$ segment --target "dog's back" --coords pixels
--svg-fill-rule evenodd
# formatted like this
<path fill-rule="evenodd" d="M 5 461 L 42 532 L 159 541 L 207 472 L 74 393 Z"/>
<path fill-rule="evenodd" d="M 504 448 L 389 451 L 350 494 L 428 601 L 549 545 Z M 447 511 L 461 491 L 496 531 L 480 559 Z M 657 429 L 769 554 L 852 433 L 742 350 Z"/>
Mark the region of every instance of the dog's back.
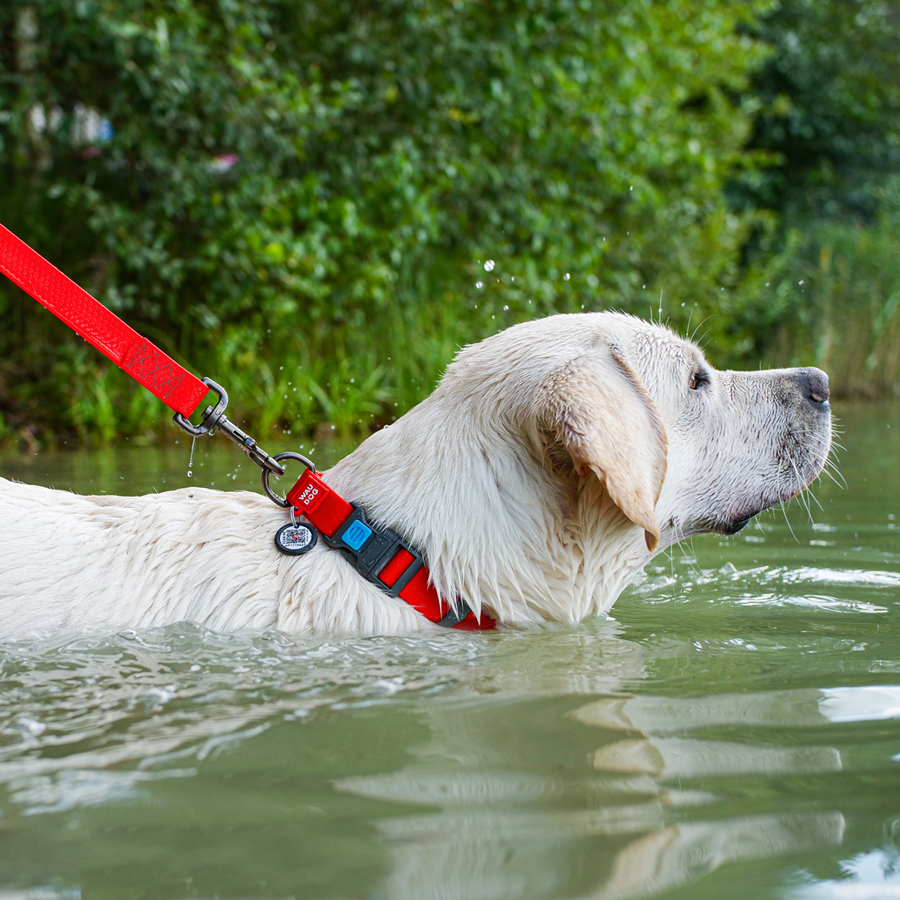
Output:
<path fill-rule="evenodd" d="M 66 631 L 115 631 L 131 627 L 145 627 L 188 619 L 219 629 L 274 627 L 280 591 L 278 557 L 270 538 L 282 518 L 267 499 L 248 492 L 226 493 L 204 489 L 187 489 L 139 497 L 85 496 L 0 479 L 0 558 L 3 562 L 0 584 L 0 637 L 20 637 Z"/>

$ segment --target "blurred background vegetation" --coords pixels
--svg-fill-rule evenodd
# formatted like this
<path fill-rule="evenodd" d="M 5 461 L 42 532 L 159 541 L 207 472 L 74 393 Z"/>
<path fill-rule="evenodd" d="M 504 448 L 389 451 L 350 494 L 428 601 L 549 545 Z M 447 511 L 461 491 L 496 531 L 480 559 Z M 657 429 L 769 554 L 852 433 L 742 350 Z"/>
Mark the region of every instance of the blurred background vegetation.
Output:
<path fill-rule="evenodd" d="M 520 320 L 554 312 L 615 308 L 661 319 L 702 339 L 716 365 L 815 364 L 830 370 L 836 394 L 876 396 L 900 390 L 900 105 L 898 3 L 873 0 L 394 0 L 4 0 L 0 13 L 0 220 L 168 353 L 228 387 L 235 417 L 258 437 L 278 432 L 363 435 L 427 395 L 457 348 Z M 39 446 L 73 438 L 96 443 L 173 434 L 167 409 L 6 280 L 0 283 L 0 441 Z"/>

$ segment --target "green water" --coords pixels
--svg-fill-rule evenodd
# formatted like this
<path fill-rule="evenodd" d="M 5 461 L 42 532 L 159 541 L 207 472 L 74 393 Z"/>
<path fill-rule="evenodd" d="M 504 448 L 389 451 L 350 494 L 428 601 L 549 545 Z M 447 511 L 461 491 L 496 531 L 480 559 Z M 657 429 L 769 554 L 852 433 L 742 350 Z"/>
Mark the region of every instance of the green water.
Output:
<path fill-rule="evenodd" d="M 497 900 L 525 898 L 900 898 L 900 408 L 840 408 L 843 488 L 825 480 L 816 490 L 811 519 L 796 500 L 786 511 L 770 512 L 734 539 L 703 538 L 660 558 L 614 607 L 615 618 L 537 634 L 443 634 L 437 638 L 315 639 L 276 634 L 216 635 L 189 624 L 154 631 L 0 647 L 0 900 L 32 898 L 347 898 Z M 87 492 L 160 490 L 192 483 L 254 487 L 256 470 L 230 447 L 199 447 L 192 479 L 186 478 L 188 447 L 0 459 L 0 474 Z"/>

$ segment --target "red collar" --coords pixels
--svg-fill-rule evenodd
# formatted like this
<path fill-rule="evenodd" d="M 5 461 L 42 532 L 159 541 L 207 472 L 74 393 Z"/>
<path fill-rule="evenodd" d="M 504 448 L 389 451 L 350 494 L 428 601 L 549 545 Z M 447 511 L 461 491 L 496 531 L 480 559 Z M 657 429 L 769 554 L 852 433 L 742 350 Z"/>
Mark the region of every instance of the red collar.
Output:
<path fill-rule="evenodd" d="M 391 530 L 379 528 L 369 522 L 362 508 L 343 499 L 310 469 L 306 470 L 285 498 L 290 506 L 310 522 L 329 545 L 340 550 L 365 578 L 393 597 L 400 597 L 433 623 L 462 630 L 492 630 L 496 628 L 496 621 L 484 615 L 478 618 L 460 597 L 454 608 L 439 596 L 429 579 L 429 572 L 420 554 Z"/>

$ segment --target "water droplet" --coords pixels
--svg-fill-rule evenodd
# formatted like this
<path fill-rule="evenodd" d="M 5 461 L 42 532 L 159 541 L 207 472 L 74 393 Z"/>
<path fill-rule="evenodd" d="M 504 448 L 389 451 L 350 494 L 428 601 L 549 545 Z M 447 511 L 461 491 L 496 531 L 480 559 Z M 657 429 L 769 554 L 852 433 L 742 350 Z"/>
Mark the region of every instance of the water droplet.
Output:
<path fill-rule="evenodd" d="M 571 276 L 570 277 L 570 273 L 565 273 L 563 277 L 565 281 L 569 281 Z"/>
<path fill-rule="evenodd" d="M 483 282 L 479 281 L 475 285 L 477 289 L 480 289 L 484 287 Z"/>
<path fill-rule="evenodd" d="M 492 260 L 487 260 L 484 264 L 484 270 L 489 272 L 493 270 L 495 266 L 495 262 Z"/>
<path fill-rule="evenodd" d="M 187 474 L 187 477 L 192 477 L 192 473 L 194 453 L 195 448 L 197 440 L 198 435 L 194 435 L 192 441 L 189 462 Z"/>

